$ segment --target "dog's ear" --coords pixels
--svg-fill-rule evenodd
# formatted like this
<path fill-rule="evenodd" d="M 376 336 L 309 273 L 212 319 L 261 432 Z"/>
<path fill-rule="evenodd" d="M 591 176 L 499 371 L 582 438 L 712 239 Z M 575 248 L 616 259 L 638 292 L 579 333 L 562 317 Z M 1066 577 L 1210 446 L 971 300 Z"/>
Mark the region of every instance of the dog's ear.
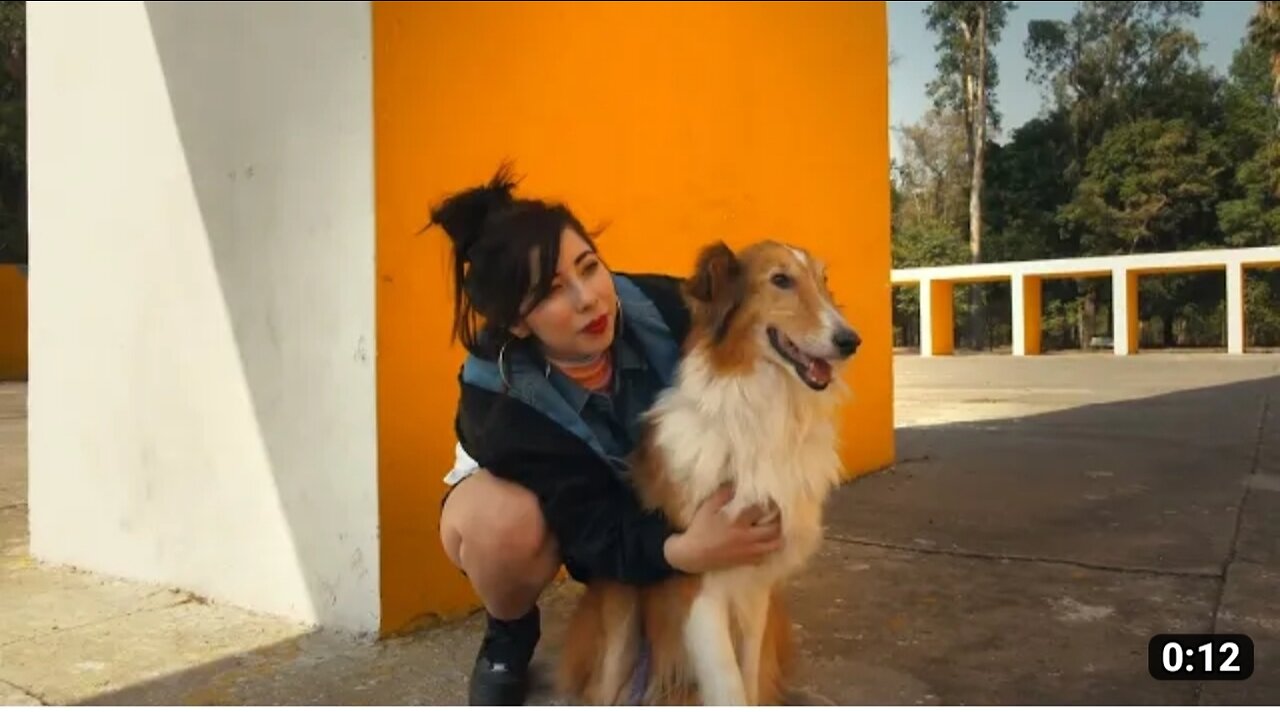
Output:
<path fill-rule="evenodd" d="M 714 301 L 717 291 L 723 288 L 740 268 L 735 254 L 723 241 L 719 241 L 702 249 L 697 258 L 694 273 L 687 284 L 686 291 L 691 298 L 697 301 L 707 303 Z"/>
<path fill-rule="evenodd" d="M 698 256 L 694 273 L 686 285 L 686 293 L 706 320 L 706 325 L 714 335 L 715 340 L 720 340 L 726 334 L 731 316 L 741 303 L 745 294 L 742 265 L 735 254 L 722 240 L 703 249 Z"/>

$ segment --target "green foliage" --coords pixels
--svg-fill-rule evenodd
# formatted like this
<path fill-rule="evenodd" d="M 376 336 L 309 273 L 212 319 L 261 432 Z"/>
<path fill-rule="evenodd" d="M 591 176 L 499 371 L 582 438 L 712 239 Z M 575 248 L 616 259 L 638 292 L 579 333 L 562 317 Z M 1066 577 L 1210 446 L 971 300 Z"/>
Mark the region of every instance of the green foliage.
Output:
<path fill-rule="evenodd" d="M 942 222 L 932 221 L 924 221 L 909 225 L 893 234 L 892 251 L 892 260 L 894 268 L 962 264 L 968 262 L 968 253 L 964 242 L 958 239 L 955 228 Z"/>
<path fill-rule="evenodd" d="M 1088 158 L 1085 176 L 1073 200 L 1060 211 L 1063 222 L 1081 231 L 1083 253 L 1099 255 L 1176 250 L 1193 241 L 1205 241 L 1208 231 L 1214 230 L 1214 207 L 1219 177 L 1225 166 L 1211 135 L 1183 120 L 1144 119 L 1117 127 L 1108 133 Z"/>
<path fill-rule="evenodd" d="M 1272 139 L 1260 148 L 1256 154 L 1237 168 L 1234 184 L 1241 196 L 1237 198 L 1223 201 L 1218 207 L 1218 217 L 1228 245 L 1238 247 L 1280 245 L 1280 139 Z"/>
<path fill-rule="evenodd" d="M 1187 23 L 1201 13 L 1202 2 L 1083 2 L 1069 21 L 1031 21 L 1024 48 L 1031 66 L 1028 77 L 1044 87 L 1044 108 L 1040 115 L 984 148 L 987 160 L 981 195 L 982 255 L 985 261 L 1025 260 L 1100 254 L 1280 245 L 1280 2 L 1261 2 L 1225 77 L 1200 64 L 1200 42 Z M 928 174 L 931 180 L 895 180 L 894 265 L 944 264 L 962 261 L 968 206 L 957 216 L 955 196 L 967 191 L 970 174 L 951 166 Z M 1225 334 L 1222 273 L 1144 277 L 1140 282 L 1140 314 L 1145 345 L 1221 345 Z M 1107 280 L 1055 280 L 1044 283 L 1044 338 L 1047 348 L 1081 347 L 1097 327 L 1107 332 Z M 964 74 L 965 22 L 982 3 L 931 3 L 926 13 L 938 38 L 939 78 L 928 89 L 937 106 L 961 112 L 961 86 L 951 80 Z M 1280 270 L 1256 270 L 1246 283 L 1248 345 L 1280 346 Z M 932 156 L 954 155 L 957 137 L 945 120 L 913 126 L 912 145 L 933 147 Z M 985 303 L 998 313 L 1008 305 L 990 288 L 974 304 Z M 915 295 L 900 289 L 899 310 L 911 309 Z M 994 87 L 999 75 L 992 64 L 988 81 Z M 966 308 L 957 290 L 957 316 Z M 1001 17 L 992 45 L 1008 20 Z"/>
<path fill-rule="evenodd" d="M 1275 55 L 1280 54 L 1280 3 L 1272 0 L 1258 3 L 1257 11 L 1248 25 L 1249 41 L 1271 55 L 1274 61 Z"/>
<path fill-rule="evenodd" d="M 27 263 L 26 129 L 25 2 L 0 2 L 0 263 Z"/>
<path fill-rule="evenodd" d="M 1233 179 L 1224 192 L 1217 209 L 1219 223 L 1228 246 L 1242 247 L 1280 244 L 1280 134 L 1276 128 L 1280 121 L 1280 109 L 1271 100 L 1271 57 L 1262 46 L 1249 41 L 1236 52 L 1230 71 L 1230 82 L 1224 92 L 1225 127 L 1221 139 L 1224 150 L 1235 168 Z"/>
<path fill-rule="evenodd" d="M 1088 153 L 1111 127 L 1140 118 L 1153 98 L 1161 98 L 1172 80 L 1195 70 L 1200 44 L 1195 35 L 1181 24 L 1199 15 L 1202 2 L 1146 2 L 1109 0 L 1084 2 L 1070 21 L 1039 20 L 1030 22 L 1024 48 L 1032 65 L 1027 77 L 1044 85 L 1054 107 L 1064 111 L 1071 127 L 1075 154 L 1070 174 L 1074 180 L 1083 172 Z"/>
<path fill-rule="evenodd" d="M 941 223 L 955 227 L 958 240 L 967 223 L 968 185 L 969 171 L 966 158 L 965 129 L 959 113 L 933 110 L 927 113 L 918 123 L 898 128 L 903 154 L 894 167 L 893 181 L 899 196 L 899 209 L 894 213 L 896 225 L 910 226 L 919 223 Z"/>
<path fill-rule="evenodd" d="M 1280 311 L 1277 307 L 1280 301 L 1280 277 L 1273 270 L 1270 274 L 1262 273 L 1250 275 L 1245 284 L 1246 334 L 1246 344 L 1251 345 L 1271 345 L 1280 344 Z"/>
<path fill-rule="evenodd" d="M 1222 136 L 1224 147 L 1232 161 L 1238 162 L 1252 157 L 1261 146 L 1273 137 L 1280 113 L 1271 102 L 1271 75 L 1270 56 L 1259 45 L 1246 42 L 1235 52 L 1222 98 L 1224 118 Z"/>
<path fill-rule="evenodd" d="M 899 128 L 903 153 L 893 167 L 891 178 L 891 201 L 893 206 L 892 261 L 895 268 L 969 262 L 969 254 L 966 237 L 968 176 L 963 122 L 957 112 L 933 110 L 916 124 Z M 903 340 L 914 343 L 918 336 L 914 325 L 919 313 L 918 294 L 915 290 L 897 289 L 894 298 L 895 315 L 901 326 Z"/>
<path fill-rule="evenodd" d="M 1074 256 L 1077 252 L 1074 245 L 1069 244 L 1057 221 L 1058 208 L 1070 199 L 1073 187 L 1066 177 L 1072 158 L 1070 128 L 1063 112 L 1055 112 L 1047 117 L 1033 119 L 1014 131 L 1009 142 L 991 147 L 987 177 L 988 183 L 985 200 L 985 213 L 988 229 L 984 251 L 989 261 L 1009 261 Z"/>
<path fill-rule="evenodd" d="M 958 235 L 956 227 L 937 220 L 925 219 L 911 222 L 905 226 L 895 229 L 892 238 L 892 264 L 894 268 L 962 264 L 970 261 L 966 243 Z M 919 317 L 919 295 L 916 289 L 895 289 L 894 294 L 894 308 L 896 319 L 911 329 Z"/>

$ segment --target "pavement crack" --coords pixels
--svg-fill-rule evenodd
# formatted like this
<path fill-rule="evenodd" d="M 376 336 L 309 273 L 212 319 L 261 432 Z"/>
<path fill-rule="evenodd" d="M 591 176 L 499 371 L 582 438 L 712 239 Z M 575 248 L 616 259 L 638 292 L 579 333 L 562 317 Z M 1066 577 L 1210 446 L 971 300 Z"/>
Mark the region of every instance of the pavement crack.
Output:
<path fill-rule="evenodd" d="M 59 627 L 51 631 L 13 640 L 0 644 L 0 650 L 42 639 L 49 636 L 82 630 L 108 623 L 117 622 L 141 614 L 167 610 L 187 605 L 199 605 L 200 601 L 196 598 L 189 596 L 162 606 L 137 608 L 120 614 L 112 615 L 78 624 L 64 627 Z M 165 592 L 157 592 L 142 596 L 144 601 Z"/>
<path fill-rule="evenodd" d="M 6 679 L 0 677 L 0 684 L 7 685 L 28 697 L 34 700 L 41 706 L 50 706 L 51 703 L 35 691 Z"/>
<path fill-rule="evenodd" d="M 1256 436 L 1252 453 L 1250 475 L 1257 474 L 1259 470 L 1260 464 L 1262 447 L 1264 440 L 1265 430 L 1271 404 L 1271 393 L 1264 394 L 1263 402 L 1256 430 Z"/>
<path fill-rule="evenodd" d="M 1248 504 L 1249 496 L 1253 488 L 1249 479 L 1259 472 L 1266 425 L 1271 405 L 1271 393 L 1265 393 L 1260 411 L 1249 472 L 1245 482 L 1236 508 L 1234 526 L 1227 553 L 1221 568 L 1218 589 L 1216 593 L 1211 623 L 1211 632 L 1217 635 L 1230 571 L 1238 556 L 1238 547 L 1245 511 Z M 1195 705 L 1202 704 L 1203 684 L 1197 684 L 1195 691 Z"/>
<path fill-rule="evenodd" d="M 942 549 L 891 543 L 838 535 L 826 535 L 825 540 L 875 548 L 921 554 L 990 561 L 1013 561 L 1017 562 L 1069 566 L 1091 570 L 1130 574 L 1150 575 L 1170 577 L 1204 579 L 1219 579 L 1221 574 L 1208 572 L 1180 571 L 1142 567 L 1115 565 L 1052 557 L 1014 554 L 997 554 L 954 549 Z"/>

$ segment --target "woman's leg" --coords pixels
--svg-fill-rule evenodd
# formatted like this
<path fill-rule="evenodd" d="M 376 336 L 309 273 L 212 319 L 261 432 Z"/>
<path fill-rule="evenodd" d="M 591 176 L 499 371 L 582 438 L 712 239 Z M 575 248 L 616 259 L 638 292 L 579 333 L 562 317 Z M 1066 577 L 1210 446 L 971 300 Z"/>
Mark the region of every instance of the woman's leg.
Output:
<path fill-rule="evenodd" d="M 516 484 L 496 477 L 485 470 L 479 470 L 457 485 L 446 501 L 441 517 L 441 537 L 446 553 L 454 564 L 465 572 L 489 613 L 500 619 L 517 619 L 532 608 L 543 589 L 553 580 L 560 566 L 554 541 L 548 532 L 536 499 L 532 493 Z"/>
<path fill-rule="evenodd" d="M 560 563 L 553 537 L 548 532 L 537 501 L 532 492 L 481 469 L 458 484 L 446 499 L 441 516 L 441 540 L 447 556 L 466 574 L 488 612 L 488 626 L 473 672 L 471 683 L 471 705 L 522 704 L 527 693 L 527 666 L 540 636 L 540 615 L 536 606 L 537 598 L 559 571 Z"/>

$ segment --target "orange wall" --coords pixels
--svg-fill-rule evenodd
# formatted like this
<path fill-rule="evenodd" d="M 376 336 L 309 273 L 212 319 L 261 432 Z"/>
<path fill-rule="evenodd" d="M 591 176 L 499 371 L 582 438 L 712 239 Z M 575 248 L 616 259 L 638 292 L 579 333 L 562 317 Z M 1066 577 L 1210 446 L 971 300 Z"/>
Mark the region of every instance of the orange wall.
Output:
<path fill-rule="evenodd" d="M 25 380 L 28 374 L 27 277 L 20 273 L 17 267 L 10 265 L 0 265 L 0 381 L 9 380 Z"/>
<path fill-rule="evenodd" d="M 384 630 L 394 631 L 427 614 L 454 615 L 475 604 L 468 586 L 443 558 L 437 534 L 441 478 L 452 462 L 456 374 L 463 352 L 447 344 L 450 318 L 447 244 L 439 231 L 416 235 L 427 220 L 429 205 L 447 193 L 486 180 L 503 159 L 513 159 L 524 192 L 565 198 L 589 226 L 609 223 L 600 247 L 616 268 L 686 273 L 701 245 L 722 237 L 733 246 L 771 235 L 813 248 L 830 263 L 831 283 L 866 342 L 852 371 L 857 400 L 848 417 L 846 463 L 855 474 L 887 465 L 893 458 L 887 112 L 887 29 L 884 3 L 593 3 L 374 3 L 378 245 L 378 367 Z"/>

